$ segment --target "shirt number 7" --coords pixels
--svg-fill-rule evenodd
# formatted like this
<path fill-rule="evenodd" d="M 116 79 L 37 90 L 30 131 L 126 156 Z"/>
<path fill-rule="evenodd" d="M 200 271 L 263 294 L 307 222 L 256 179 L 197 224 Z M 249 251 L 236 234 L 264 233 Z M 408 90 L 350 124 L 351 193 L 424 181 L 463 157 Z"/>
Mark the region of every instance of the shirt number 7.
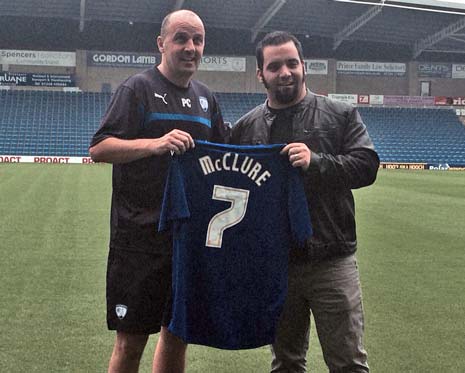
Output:
<path fill-rule="evenodd" d="M 224 201 L 231 203 L 230 207 L 225 210 L 218 213 L 211 218 L 208 227 L 206 241 L 205 245 L 208 247 L 222 248 L 223 231 L 237 224 L 244 218 L 247 208 L 249 194 L 249 190 L 229 187 L 219 185 L 215 185 L 213 190 L 212 199 Z"/>

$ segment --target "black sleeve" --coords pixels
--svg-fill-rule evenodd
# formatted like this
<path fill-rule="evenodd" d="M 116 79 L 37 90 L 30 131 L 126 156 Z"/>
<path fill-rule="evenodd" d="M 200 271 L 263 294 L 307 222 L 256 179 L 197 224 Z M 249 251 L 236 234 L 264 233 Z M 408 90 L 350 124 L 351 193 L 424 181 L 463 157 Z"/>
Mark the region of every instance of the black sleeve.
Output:
<path fill-rule="evenodd" d="M 360 115 L 357 109 L 353 108 L 346 120 L 343 137 L 342 152 L 336 155 L 324 153 L 312 153 L 310 165 L 306 175 L 311 183 L 316 183 L 325 186 L 339 187 L 353 189 L 360 188 L 372 184 L 376 178 L 379 165 L 379 158 Z"/>
<path fill-rule="evenodd" d="M 241 143 L 241 138 L 243 118 L 241 118 L 237 121 L 236 121 L 232 127 L 231 132 L 230 143 L 236 145 L 242 144 Z"/>
<path fill-rule="evenodd" d="M 109 137 L 114 137 L 122 139 L 135 139 L 138 135 L 141 124 L 142 125 L 144 109 L 141 103 L 139 104 L 133 90 L 125 86 L 120 86 L 113 95 L 109 105 L 103 117 L 99 128 L 91 140 L 90 146 L 93 146 L 105 139 Z"/>
<path fill-rule="evenodd" d="M 227 125 L 224 122 L 220 108 L 215 96 L 213 94 L 213 104 L 211 121 L 212 125 L 212 136 L 211 141 L 218 143 L 229 143 L 231 134 L 231 128 Z"/>

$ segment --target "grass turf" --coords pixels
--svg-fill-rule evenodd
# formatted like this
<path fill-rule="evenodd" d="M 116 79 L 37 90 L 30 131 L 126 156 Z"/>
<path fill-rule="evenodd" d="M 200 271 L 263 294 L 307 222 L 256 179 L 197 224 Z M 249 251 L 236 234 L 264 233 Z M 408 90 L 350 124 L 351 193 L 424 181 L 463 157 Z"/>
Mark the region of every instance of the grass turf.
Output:
<path fill-rule="evenodd" d="M 68 165 L 0 164 L 0 295 L 0 352 L 1 372 L 105 372 L 113 341 L 113 334 L 105 329 L 105 280 L 111 183 L 111 168 L 106 165 Z M 465 320 L 464 316 L 465 304 L 465 231 L 462 226 L 465 221 L 465 173 L 381 170 L 376 185 L 356 191 L 359 248 L 358 255 L 366 314 L 366 345 L 372 370 L 376 373 L 407 372 L 463 372 L 465 368 Z M 189 346 L 187 373 L 220 373 L 268 372 L 270 355 L 268 347 L 242 351 L 225 351 L 199 346 Z M 320 373 L 326 371 L 319 345 L 313 327 L 308 371 Z M 149 372 L 156 337 L 152 335 L 141 364 L 141 372 Z"/>

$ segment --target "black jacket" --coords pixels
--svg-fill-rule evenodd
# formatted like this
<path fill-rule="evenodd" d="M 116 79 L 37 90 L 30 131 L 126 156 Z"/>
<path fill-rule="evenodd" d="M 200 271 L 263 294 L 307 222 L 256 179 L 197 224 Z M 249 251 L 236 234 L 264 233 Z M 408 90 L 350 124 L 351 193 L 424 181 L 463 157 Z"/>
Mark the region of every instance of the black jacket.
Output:
<path fill-rule="evenodd" d="M 375 181 L 379 164 L 379 159 L 357 109 L 347 104 L 308 92 L 304 99 L 295 106 L 285 109 L 283 114 L 289 118 L 289 127 L 292 131 L 292 141 L 305 143 L 312 152 L 309 169 L 304 173 L 304 181 L 314 232 L 313 236 L 306 245 L 306 250 L 294 248 L 291 252 L 291 260 L 306 260 L 315 261 L 348 255 L 356 251 L 355 205 L 351 189 L 367 186 Z M 266 102 L 240 118 L 233 128 L 231 143 L 236 144 L 269 144 L 271 126 L 276 116 L 276 112 L 270 110 Z"/>

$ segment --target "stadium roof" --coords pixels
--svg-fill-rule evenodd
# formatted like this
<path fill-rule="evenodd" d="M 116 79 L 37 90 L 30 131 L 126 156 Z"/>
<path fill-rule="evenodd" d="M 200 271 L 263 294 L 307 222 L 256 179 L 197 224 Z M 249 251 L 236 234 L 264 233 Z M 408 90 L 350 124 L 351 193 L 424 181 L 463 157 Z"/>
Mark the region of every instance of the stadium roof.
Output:
<path fill-rule="evenodd" d="M 465 5 L 463 0 L 270 0 L 236 0 L 232 1 L 212 0 L 16 0 L 0 0 L 0 14 L 3 23 L 6 19 L 35 19 L 60 20 L 70 30 L 78 35 L 89 31 L 89 25 L 97 23 L 109 23 L 131 25 L 150 24 L 159 26 L 164 15 L 173 10 L 183 8 L 190 9 L 198 13 L 204 20 L 207 30 L 236 30 L 242 44 L 254 45 L 259 35 L 272 30 L 287 30 L 296 34 L 302 40 L 308 39 L 319 40 L 326 45 L 326 54 L 345 55 L 357 45 L 377 46 L 378 51 L 385 48 L 384 55 L 389 55 L 389 50 L 402 48 L 405 58 L 416 59 L 426 59 L 429 55 L 442 56 L 454 56 L 463 60 L 465 56 Z M 232 32 L 227 35 L 233 40 L 236 33 Z M 15 28 L 10 25 L 10 31 Z"/>

